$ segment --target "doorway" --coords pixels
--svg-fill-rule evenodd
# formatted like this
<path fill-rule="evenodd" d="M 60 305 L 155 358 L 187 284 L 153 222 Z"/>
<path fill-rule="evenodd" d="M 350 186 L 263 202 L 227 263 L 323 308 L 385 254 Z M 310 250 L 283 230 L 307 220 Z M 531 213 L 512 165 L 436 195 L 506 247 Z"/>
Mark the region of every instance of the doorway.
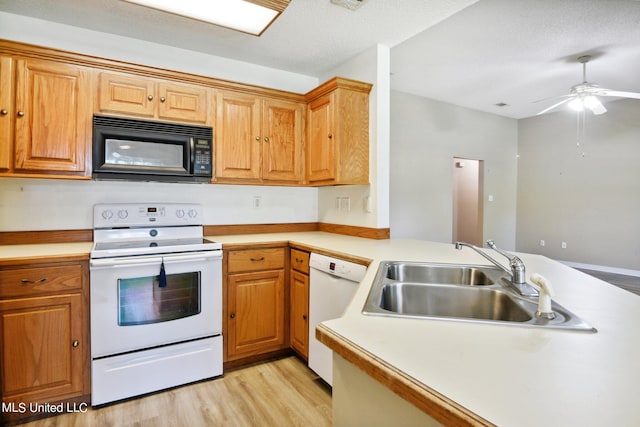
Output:
<path fill-rule="evenodd" d="M 453 157 L 453 177 L 454 181 L 453 192 L 453 242 L 461 241 L 473 244 L 477 246 L 483 246 L 483 160 L 478 160 Z"/>

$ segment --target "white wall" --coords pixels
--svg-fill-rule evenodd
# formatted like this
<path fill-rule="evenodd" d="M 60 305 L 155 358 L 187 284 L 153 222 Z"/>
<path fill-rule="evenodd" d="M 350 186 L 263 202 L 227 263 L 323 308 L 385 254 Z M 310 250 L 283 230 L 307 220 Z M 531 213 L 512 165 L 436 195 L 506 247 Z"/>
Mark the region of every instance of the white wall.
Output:
<path fill-rule="evenodd" d="M 389 228 L 389 136 L 390 50 L 387 46 L 376 45 L 341 65 L 325 73 L 323 81 L 337 75 L 374 84 L 373 85 L 369 101 L 369 173 L 370 185 L 323 187 L 319 189 L 319 218 L 321 222 L 343 224 L 377 228 Z M 351 209 L 347 211 L 336 209 L 336 197 L 349 197 L 351 201 Z M 366 199 L 371 197 L 372 212 L 366 210 Z"/>
<path fill-rule="evenodd" d="M 93 205 L 97 203 L 170 202 L 201 203 L 204 209 L 204 224 L 211 225 L 317 222 L 317 192 L 313 189 L 298 187 L 239 186 L 200 184 L 97 181 L 74 181 L 64 180 L 1 178 L 0 183 L 0 231 L 75 229 L 93 229 Z M 253 196 L 261 196 L 261 208 L 253 208 Z"/>
<path fill-rule="evenodd" d="M 517 120 L 510 119 L 392 90 L 391 98 L 390 187 L 390 221 L 392 238 L 416 238 L 450 243 L 452 239 L 453 181 L 453 157 L 458 157 L 484 160 L 484 239 L 494 239 L 499 247 L 513 250 L 515 246 L 516 221 L 517 133 Z M 493 196 L 493 202 L 488 201 L 489 195 Z"/>
<path fill-rule="evenodd" d="M 640 269 L 640 100 L 622 100 L 606 103 L 608 113 L 598 116 L 588 115 L 582 145 L 577 147 L 576 112 L 562 111 L 519 121 L 519 146 L 517 244 L 518 250 L 542 254 L 557 259 L 595 266 L 604 266 L 635 270 Z M 566 249 L 560 248 L 563 241 L 567 243 Z M 545 239 L 545 246 L 541 247 L 539 241 Z"/>
<path fill-rule="evenodd" d="M 245 186 L 146 183 L 78 182 L 67 180 L 45 180 L 0 178 L 0 231 L 18 230 L 73 229 L 92 229 L 92 207 L 94 203 L 148 201 L 152 202 L 167 201 L 198 202 L 205 206 L 205 224 L 281 223 L 290 222 L 318 222 L 318 192 L 316 188 Z M 302 75 L 194 52 L 16 15 L 0 12 L 0 38 L 176 70 L 296 92 L 305 93 L 318 85 L 320 81 L 315 77 Z M 259 210 L 252 207 L 253 196 L 261 196 L 262 206 Z"/>

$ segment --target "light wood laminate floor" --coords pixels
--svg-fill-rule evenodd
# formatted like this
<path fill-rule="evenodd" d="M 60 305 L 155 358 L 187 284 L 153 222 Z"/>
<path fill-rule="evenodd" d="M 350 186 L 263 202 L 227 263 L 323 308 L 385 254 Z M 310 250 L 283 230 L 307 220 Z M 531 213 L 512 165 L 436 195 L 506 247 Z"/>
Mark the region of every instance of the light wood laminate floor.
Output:
<path fill-rule="evenodd" d="M 67 414 L 35 421 L 20 425 L 28 427 L 70 427 L 111 426 L 115 427 L 248 426 L 332 426 L 331 393 L 327 386 L 318 380 L 318 376 L 296 357 L 290 357 L 255 365 L 227 373 L 221 378 L 180 387 L 111 405 L 95 409 L 91 408 L 85 413 Z"/>

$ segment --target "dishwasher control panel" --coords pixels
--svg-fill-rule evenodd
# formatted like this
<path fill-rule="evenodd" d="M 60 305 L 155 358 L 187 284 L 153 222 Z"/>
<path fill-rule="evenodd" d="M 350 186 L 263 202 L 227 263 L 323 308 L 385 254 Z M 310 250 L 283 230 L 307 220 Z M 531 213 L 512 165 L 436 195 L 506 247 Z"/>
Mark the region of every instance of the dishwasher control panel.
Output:
<path fill-rule="evenodd" d="M 367 268 L 366 266 L 319 254 L 312 253 L 310 257 L 309 264 L 310 268 L 311 268 L 331 274 L 335 276 L 356 282 L 360 282 L 363 278 L 366 272 Z"/>

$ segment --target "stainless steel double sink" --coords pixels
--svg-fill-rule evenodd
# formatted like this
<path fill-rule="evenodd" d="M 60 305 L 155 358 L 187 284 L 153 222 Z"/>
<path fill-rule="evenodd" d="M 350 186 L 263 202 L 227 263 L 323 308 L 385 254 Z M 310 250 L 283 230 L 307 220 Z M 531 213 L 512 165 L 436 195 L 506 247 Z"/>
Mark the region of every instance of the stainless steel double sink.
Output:
<path fill-rule="evenodd" d="M 493 323 L 531 327 L 554 328 L 593 332 L 597 332 L 594 328 L 567 309 L 553 301 L 552 309 L 556 315 L 555 319 L 540 318 L 535 315 L 537 308 L 537 298 L 523 297 L 509 286 L 509 277 L 503 270 L 490 266 L 479 266 L 459 264 L 441 264 L 413 262 L 383 261 L 380 266 L 362 312 L 367 315 L 447 320 L 469 322 Z"/>

